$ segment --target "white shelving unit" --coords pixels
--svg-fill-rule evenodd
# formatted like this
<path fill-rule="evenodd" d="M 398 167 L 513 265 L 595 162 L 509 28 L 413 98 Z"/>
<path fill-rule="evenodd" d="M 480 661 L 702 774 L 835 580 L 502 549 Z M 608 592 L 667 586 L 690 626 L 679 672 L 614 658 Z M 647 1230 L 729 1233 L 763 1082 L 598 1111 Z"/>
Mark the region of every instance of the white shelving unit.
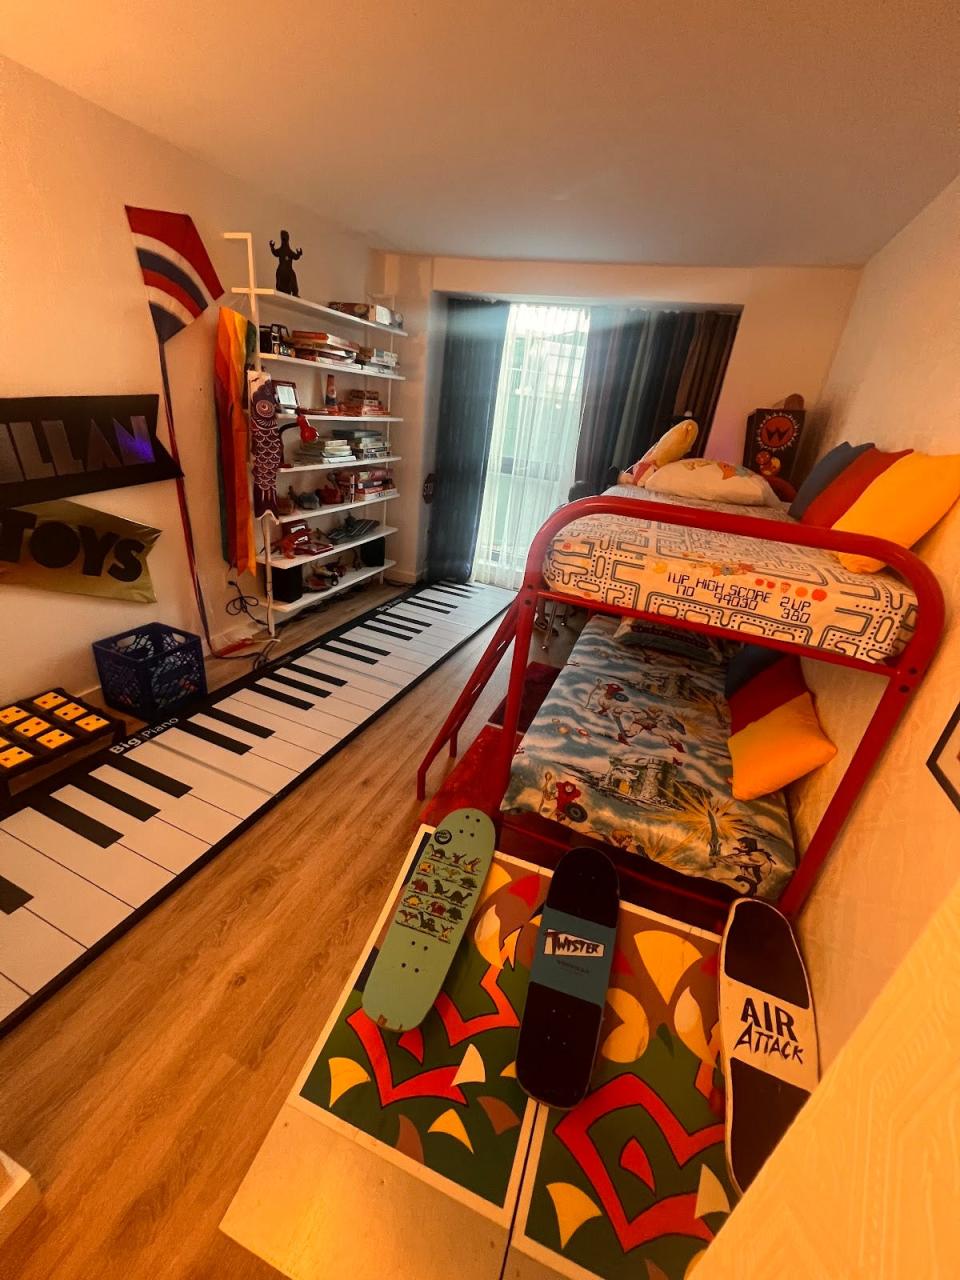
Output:
<path fill-rule="evenodd" d="M 274 563 L 284 568 L 303 566 L 327 559 L 335 557 L 342 552 L 396 532 L 397 528 L 386 525 L 380 525 L 374 530 L 358 538 L 337 544 L 329 550 L 314 554 L 301 555 L 291 558 L 276 559 Z M 258 563 L 266 564 L 265 555 L 257 556 Z"/>
<path fill-rule="evenodd" d="M 233 287 L 232 294 L 255 298 L 260 302 L 267 303 L 273 302 L 282 306 L 285 310 L 298 312 L 309 315 L 329 318 L 386 334 L 404 337 L 408 336 L 406 331 L 401 328 L 382 324 L 362 318 L 354 316 L 323 304 L 285 294 L 269 288 L 254 288 L 252 292 L 249 287 Z"/>
<path fill-rule="evenodd" d="M 273 363 L 298 366 L 340 373 L 346 376 L 352 374 L 360 377 L 377 379 L 387 381 L 405 381 L 404 376 L 387 372 L 369 371 L 362 365 L 355 365 L 319 358 L 315 360 L 292 356 L 261 353 L 260 358 L 262 363 Z"/>
<path fill-rule="evenodd" d="M 382 566 L 347 571 L 337 585 L 324 591 L 316 592 L 307 592 L 298 600 L 290 603 L 274 602 L 273 611 L 286 617 L 325 600 L 364 581 L 372 578 L 395 566 L 396 561 L 386 559 Z"/>
<path fill-rule="evenodd" d="M 278 517 L 267 512 L 260 520 L 262 545 L 256 559 L 263 568 L 266 621 L 271 636 L 275 634 L 275 616 L 282 620 L 374 577 L 383 580 L 383 574 L 397 563 L 386 558 L 383 565 L 349 570 L 337 585 L 321 592 L 304 591 L 302 598 L 289 604 L 275 599 L 273 593 L 273 569 L 301 568 L 315 562 L 332 559 L 359 546 L 399 532 L 385 522 L 385 503 L 399 496 L 395 489 L 375 499 L 331 505 Z M 357 317 L 320 303 L 257 285 L 251 232 L 227 232 L 224 238 L 244 243 L 246 251 L 247 284 L 231 288 L 234 296 L 246 299 L 258 339 L 254 360 L 257 371 L 271 365 L 289 367 L 303 377 L 313 373 L 336 373 L 346 386 L 364 386 L 369 378 L 385 382 L 386 415 L 356 416 L 325 414 L 304 414 L 311 423 L 328 422 L 331 427 L 348 424 L 363 424 L 385 430 L 389 457 L 336 463 L 297 464 L 283 469 L 276 479 L 279 488 L 289 476 L 296 492 L 299 476 L 306 477 L 311 473 L 365 468 L 372 469 L 402 460 L 390 446 L 390 427 L 404 420 L 392 413 L 390 403 L 391 383 L 404 381 L 402 374 L 367 370 L 363 365 L 348 365 L 332 360 L 312 360 L 259 352 L 259 328 L 262 308 L 280 316 L 304 316 L 322 320 L 331 333 L 353 327 L 389 337 L 389 350 L 394 350 L 394 338 L 407 336 L 405 329 Z M 302 520 L 313 521 L 360 508 L 379 519 L 378 528 L 365 536 L 338 544 L 328 551 L 287 560 L 272 551 L 272 541 L 287 524 Z M 317 405 L 323 400 L 318 387 L 298 397 L 304 403 Z M 278 421 L 293 422 L 293 414 L 278 414 Z"/>
<path fill-rule="evenodd" d="M 341 462 L 308 464 L 298 464 L 284 468 L 278 477 L 278 481 L 285 476 L 310 472 L 359 468 L 381 467 L 389 463 L 397 462 L 402 460 L 401 455 L 391 455 L 386 457 L 373 460 L 358 460 Z"/>

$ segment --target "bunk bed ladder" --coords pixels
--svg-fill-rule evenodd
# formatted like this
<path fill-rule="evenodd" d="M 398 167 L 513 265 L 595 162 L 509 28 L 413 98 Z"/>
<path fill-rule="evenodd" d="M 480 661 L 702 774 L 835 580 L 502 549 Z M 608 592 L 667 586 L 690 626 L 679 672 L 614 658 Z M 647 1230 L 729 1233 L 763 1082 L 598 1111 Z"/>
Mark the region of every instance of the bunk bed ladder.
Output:
<path fill-rule="evenodd" d="M 495 633 L 422 761 L 417 771 L 417 796 L 419 800 L 425 800 L 427 771 L 448 740 L 450 744 L 449 753 L 451 758 L 456 757 L 458 748 L 458 734 L 468 716 L 515 637 L 519 610 L 519 600 L 514 600 L 507 609 Z M 524 651 L 529 649 L 529 640 Z"/>

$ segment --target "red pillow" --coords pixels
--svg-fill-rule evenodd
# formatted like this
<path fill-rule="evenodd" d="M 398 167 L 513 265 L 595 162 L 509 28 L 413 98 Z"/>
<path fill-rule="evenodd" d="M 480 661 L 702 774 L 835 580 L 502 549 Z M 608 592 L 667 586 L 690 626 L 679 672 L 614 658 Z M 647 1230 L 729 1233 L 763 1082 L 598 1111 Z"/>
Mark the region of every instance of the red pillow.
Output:
<path fill-rule="evenodd" d="M 829 529 L 839 520 L 874 480 L 895 462 L 913 452 L 909 449 L 898 453 L 886 453 L 872 447 L 860 453 L 808 506 L 801 517 L 801 522 Z"/>
<path fill-rule="evenodd" d="M 788 654 L 781 657 L 760 671 L 734 692 L 728 695 L 732 734 L 736 733 L 751 723 L 767 715 L 778 706 L 807 692 L 801 664 L 797 656 Z"/>

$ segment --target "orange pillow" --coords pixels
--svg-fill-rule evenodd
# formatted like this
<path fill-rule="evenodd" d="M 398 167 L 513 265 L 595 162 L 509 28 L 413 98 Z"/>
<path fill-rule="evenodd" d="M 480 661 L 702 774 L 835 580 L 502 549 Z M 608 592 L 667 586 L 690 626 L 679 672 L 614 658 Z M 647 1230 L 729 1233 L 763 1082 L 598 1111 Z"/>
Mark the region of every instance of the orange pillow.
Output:
<path fill-rule="evenodd" d="M 901 458 L 907 456 L 911 450 L 895 453 L 886 453 L 872 446 L 862 452 L 809 503 L 801 518 L 801 523 L 814 525 L 824 528 L 831 528 L 879 475 Z"/>
<path fill-rule="evenodd" d="M 776 708 L 730 737 L 728 743 L 733 769 L 733 795 L 736 799 L 749 800 L 772 793 L 828 762 L 836 753 L 836 748 L 823 732 L 816 714 L 811 694 L 806 692 Z"/>
<path fill-rule="evenodd" d="M 819 723 L 812 697 L 805 683 L 799 658 L 787 655 L 763 667 L 750 679 L 728 695 L 732 734 L 727 740 L 733 769 L 732 791 L 736 799 L 749 800 L 774 792 L 830 760 L 836 753 L 836 747 L 825 735 Z"/>
<path fill-rule="evenodd" d="M 945 515 L 960 496 L 960 455 L 933 456 L 911 451 L 881 472 L 832 526 L 834 530 L 878 536 L 908 548 L 920 539 Z M 840 563 L 851 572 L 864 573 L 876 572 L 884 567 L 884 562 L 874 558 L 847 553 L 839 553 Z"/>

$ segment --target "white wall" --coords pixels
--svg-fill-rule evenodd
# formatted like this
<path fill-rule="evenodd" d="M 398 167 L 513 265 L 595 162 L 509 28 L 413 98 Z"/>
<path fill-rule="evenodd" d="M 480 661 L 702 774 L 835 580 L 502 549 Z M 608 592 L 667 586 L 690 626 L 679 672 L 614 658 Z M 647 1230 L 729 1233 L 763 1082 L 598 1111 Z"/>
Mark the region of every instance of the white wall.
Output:
<path fill-rule="evenodd" d="M 708 268 L 490 260 L 375 254 L 373 273 L 381 290 L 398 295 L 398 306 L 410 316 L 426 317 L 433 295 L 458 294 L 598 303 L 633 302 L 742 306 L 741 318 L 707 448 L 708 455 L 740 461 L 746 416 L 756 408 L 798 391 L 811 406 L 818 399 L 859 279 L 858 268 Z M 415 521 L 423 475 L 432 470 L 436 412 L 428 397 L 436 391 L 427 380 L 408 384 L 406 394 L 411 423 L 404 429 L 408 452 L 420 455 L 419 472 L 413 459 L 406 461 L 402 478 L 407 500 L 399 503 L 407 527 Z M 422 565 L 424 539 L 422 527 L 418 559 L 411 542 L 404 542 L 400 567 L 411 575 Z M 412 448 L 416 431 L 424 432 L 420 448 Z M 439 371 L 439 360 L 434 360 L 430 370 Z"/>
<path fill-rule="evenodd" d="M 960 697 L 960 635 L 956 614 L 960 595 L 960 503 L 916 548 L 938 577 L 947 601 L 946 633 L 940 652 L 837 844 L 802 918 L 801 934 L 813 981 L 824 1058 L 832 1059 L 960 873 L 960 816 L 924 764 Z M 819 454 L 839 441 L 872 442 L 889 451 L 911 447 L 931 453 L 960 453 L 960 183 L 958 179 L 867 264 L 812 427 L 811 450 Z M 807 678 L 816 690 L 821 717 L 841 751 L 834 763 L 797 788 L 796 826 L 804 844 L 878 696 L 872 677 L 806 662 Z"/>
<path fill-rule="evenodd" d="M 305 253 L 297 268 L 302 294 L 319 298 L 365 297 L 368 250 L 364 240 L 337 231 L 272 188 L 270 155 L 250 155 L 250 182 L 238 181 L 9 61 L 0 59 L 0 166 L 5 190 L 0 203 L 0 396 L 137 393 L 160 391 L 156 343 L 124 210 L 125 203 L 191 214 L 225 286 L 244 283 L 244 250 L 221 239 L 224 230 L 247 230 L 255 234 L 261 283 L 272 284 L 273 261 L 266 241 L 285 226 Z M 97 683 L 89 646 L 93 640 L 156 619 L 199 631 L 187 570 L 174 483 L 166 482 L 76 497 L 76 501 L 156 526 L 164 532 L 149 560 L 158 602 L 147 606 L 5 586 L 0 591 L 0 697 L 16 696 L 53 682 L 81 692 Z M 167 348 L 178 433 L 204 588 L 215 635 L 235 625 L 223 613 L 227 573 L 221 560 L 213 400 L 213 348 L 217 308 L 210 308 L 200 320 L 171 341 Z M 264 105 L 238 92 L 238 110 L 259 110 Z M 305 164 L 323 160 L 305 153 Z"/>

